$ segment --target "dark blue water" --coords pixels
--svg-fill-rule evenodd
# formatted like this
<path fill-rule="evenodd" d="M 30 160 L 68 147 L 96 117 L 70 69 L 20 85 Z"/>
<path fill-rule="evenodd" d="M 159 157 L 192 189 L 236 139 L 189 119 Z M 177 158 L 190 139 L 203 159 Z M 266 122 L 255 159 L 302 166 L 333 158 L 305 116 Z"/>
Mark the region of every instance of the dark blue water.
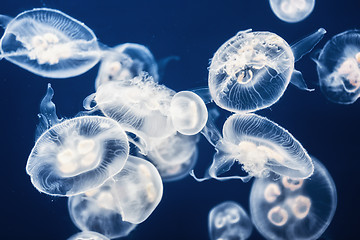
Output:
<path fill-rule="evenodd" d="M 168 63 L 162 82 L 177 91 L 206 85 L 209 60 L 220 45 L 239 31 L 251 28 L 257 31 L 265 30 L 276 33 L 291 43 L 323 26 L 328 32 L 317 48 L 321 48 L 333 35 L 349 29 L 359 28 L 359 0 L 325 0 L 317 1 L 314 11 L 307 19 L 299 23 L 289 24 L 277 19 L 266 0 L 206 0 L 179 1 L 151 0 L 87 0 L 65 1 L 1 0 L 0 13 L 15 16 L 25 10 L 43 6 L 58 9 L 83 22 L 92 29 L 103 44 L 110 46 L 132 41 L 148 46 L 157 59 L 178 55 L 181 60 Z M 60 117 L 71 118 L 82 109 L 82 100 L 93 91 L 98 65 L 81 76 L 67 79 L 48 79 L 37 76 L 2 59 L 0 63 L 1 142 L 1 165 L 0 169 L 1 197 L 0 211 L 1 215 L 1 239 L 65 239 L 78 231 L 69 218 L 66 199 L 51 197 L 39 193 L 32 185 L 25 171 L 27 158 L 34 144 L 34 137 L 40 100 L 45 93 L 47 83 L 51 82 L 55 92 L 54 100 Z M 351 105 L 338 105 L 325 100 L 317 85 L 316 66 L 308 55 L 295 64 L 306 80 L 316 91 L 311 93 L 302 91 L 290 86 L 278 103 L 260 113 L 289 130 L 309 152 L 323 162 L 335 181 L 338 193 L 338 206 L 333 220 L 322 239 L 354 239 L 358 236 L 360 169 L 359 157 L 360 141 L 360 106 L 358 101 Z M 200 184 L 188 177 L 180 181 L 164 184 L 164 195 L 160 204 L 150 217 L 133 231 L 127 239 L 182 239 L 208 239 L 207 214 L 212 207 L 225 200 L 237 201 L 248 211 L 248 200 L 251 184 L 239 181 L 219 182 L 212 180 Z M 214 151 L 203 138 L 199 144 L 200 154 L 196 171 L 201 173 L 209 165 Z M 263 239 L 255 230 L 251 239 Z"/>

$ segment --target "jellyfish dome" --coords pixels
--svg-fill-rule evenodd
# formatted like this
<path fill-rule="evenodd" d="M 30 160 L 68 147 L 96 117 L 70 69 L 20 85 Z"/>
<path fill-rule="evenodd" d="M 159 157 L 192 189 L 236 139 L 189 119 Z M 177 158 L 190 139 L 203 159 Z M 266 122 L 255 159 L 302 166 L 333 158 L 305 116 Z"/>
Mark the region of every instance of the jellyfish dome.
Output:
<path fill-rule="evenodd" d="M 252 232 L 252 223 L 248 215 L 242 207 L 238 203 L 231 201 L 225 201 L 211 209 L 208 216 L 209 235 L 211 240 L 216 240 L 220 239 L 225 240 L 231 240 L 233 239 L 244 240 L 249 238 Z"/>
<path fill-rule="evenodd" d="M 283 21 L 290 23 L 293 23 L 298 22 L 303 20 L 310 15 L 314 8 L 315 4 L 315 0 L 269 0 L 271 8 L 274 13 L 277 17 Z"/>
<path fill-rule="evenodd" d="M 144 72 L 148 73 L 153 79 L 155 82 L 159 82 L 158 66 L 150 50 L 145 46 L 140 44 L 132 43 L 126 43 L 117 46 L 109 50 L 106 54 L 101 61 L 101 63 L 95 84 L 96 90 L 100 85 L 109 81 L 122 81 L 130 79 L 140 75 Z"/>
<path fill-rule="evenodd" d="M 26 170 L 30 176 L 32 184 L 40 191 L 50 195 L 65 196 L 69 196 L 79 194 L 100 186 L 108 179 L 119 172 L 124 166 L 128 156 L 129 150 L 129 146 L 127 137 L 123 129 L 113 120 L 104 117 L 92 116 L 85 116 L 66 120 L 53 126 L 47 130 L 39 137 L 34 146 L 27 161 Z"/>
<path fill-rule="evenodd" d="M 321 90 L 327 99 L 335 103 L 346 104 L 350 104 L 356 101 L 360 94 L 360 30 L 349 30 L 334 36 L 327 42 L 321 51 L 316 61 L 317 65 L 317 71 Z"/>
<path fill-rule="evenodd" d="M 33 73 L 44 77 L 57 78 L 66 78 L 79 75 L 87 71 L 91 68 L 99 61 L 101 53 L 96 37 L 91 29 L 84 24 L 73 18 L 57 10 L 46 8 L 37 8 L 32 10 L 26 11 L 20 14 L 7 23 L 1 23 L 6 26 L 5 31 L 0 41 L 1 54 L 0 56 L 17 65 Z"/>
<path fill-rule="evenodd" d="M 89 231 L 85 231 L 83 232 L 82 232 L 75 234 L 69 238 L 67 239 L 70 240 L 110 240 L 110 239 L 103 235 L 96 232 Z"/>
<path fill-rule="evenodd" d="M 273 175 L 267 178 L 256 179 L 253 184 L 250 195 L 250 210 L 253 223 L 259 232 L 267 239 L 306 239 L 310 240 L 319 238 L 329 225 L 334 215 L 337 203 L 337 197 L 335 185 L 329 173 L 323 165 L 316 159 L 312 157 L 315 166 L 314 173 L 310 179 L 300 179 L 285 177 L 278 178 Z"/>

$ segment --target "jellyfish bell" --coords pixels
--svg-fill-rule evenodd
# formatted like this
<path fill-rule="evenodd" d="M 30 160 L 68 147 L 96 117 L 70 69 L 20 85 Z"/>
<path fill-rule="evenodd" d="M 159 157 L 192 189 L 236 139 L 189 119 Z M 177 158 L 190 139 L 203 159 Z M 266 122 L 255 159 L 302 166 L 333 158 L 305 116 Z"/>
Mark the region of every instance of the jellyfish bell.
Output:
<path fill-rule="evenodd" d="M 248 215 L 244 209 L 237 203 L 232 201 L 226 201 L 213 207 L 209 213 L 208 218 L 209 235 L 211 240 L 215 240 L 219 239 L 228 240 L 235 239 L 244 240 L 249 238 L 252 232 L 252 223 Z"/>
<path fill-rule="evenodd" d="M 349 30 L 333 36 L 324 46 L 315 62 L 317 63 L 317 71 L 321 90 L 324 96 L 329 100 L 335 103 L 346 104 L 350 104 L 356 101 L 360 95 L 360 32 L 359 30 Z"/>
<path fill-rule="evenodd" d="M 84 24 L 73 18 L 57 10 L 46 8 L 35 8 L 35 9 L 24 12 L 12 19 L 4 17 L 0 17 L 1 25 L 6 26 L 5 31 L 0 41 L 1 58 L 5 58 L 9 61 L 33 73 L 44 77 L 57 78 L 66 78 L 79 75 L 87 71 L 95 65 L 100 59 L 102 52 L 99 47 L 98 41 L 92 30 Z"/>
<path fill-rule="evenodd" d="M 337 201 L 337 197 L 335 185 L 329 173 L 324 166 L 316 158 L 312 157 L 314 164 L 314 174 L 308 179 L 297 179 L 286 177 L 275 177 L 273 173 L 267 178 L 259 178 L 254 181 L 250 195 L 250 210 L 253 223 L 262 236 L 268 239 L 318 239 L 330 224 L 335 212 Z"/>
<path fill-rule="evenodd" d="M 68 240 L 110 240 L 110 239 L 103 235 L 99 233 L 91 231 L 85 231 L 83 232 L 77 233 L 71 236 Z"/>
<path fill-rule="evenodd" d="M 270 6 L 272 10 L 277 17 L 283 21 L 290 23 L 293 23 L 298 22 L 303 20 L 309 16 L 313 10 L 315 5 L 315 0 L 269 0 Z"/>
<path fill-rule="evenodd" d="M 215 53 L 210 65 L 208 82 L 211 95 L 216 104 L 220 107 L 229 111 L 236 112 L 251 112 L 266 108 L 277 102 L 284 92 L 290 81 L 296 86 L 305 90 L 309 90 L 300 72 L 294 69 L 294 62 L 298 60 L 312 49 L 322 38 L 326 31 L 322 28 L 294 44 L 290 47 L 286 41 L 274 33 L 268 32 L 254 32 L 250 29 L 245 31 L 241 31 L 222 45 Z"/>

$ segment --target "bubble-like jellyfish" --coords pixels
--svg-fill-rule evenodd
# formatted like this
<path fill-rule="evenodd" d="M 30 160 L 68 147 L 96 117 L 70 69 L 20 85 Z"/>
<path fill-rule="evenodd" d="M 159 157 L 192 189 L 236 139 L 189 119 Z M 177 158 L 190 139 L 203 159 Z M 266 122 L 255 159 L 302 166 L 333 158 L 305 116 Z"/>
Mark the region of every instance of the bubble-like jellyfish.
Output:
<path fill-rule="evenodd" d="M 252 177 L 267 177 L 271 171 L 282 176 L 286 176 L 294 178 L 308 178 L 313 172 L 314 167 L 311 158 L 301 144 L 285 129 L 268 119 L 255 114 L 234 114 L 225 121 L 223 128 L 223 137 L 216 137 L 218 140 L 214 143 L 216 151 L 211 165 L 205 177 L 197 180 L 201 181 L 213 178 L 220 180 L 236 179 L 240 179 L 246 182 Z M 225 176 L 221 177 L 220 175 L 229 171 L 235 163 L 242 164 L 242 169 L 249 175 L 245 176 Z M 190 173 L 194 176 L 194 172 Z"/>
<path fill-rule="evenodd" d="M 309 90 L 300 72 L 294 69 L 294 62 L 298 60 L 304 55 L 312 50 L 315 45 L 321 40 L 326 31 L 321 28 L 314 33 L 297 42 L 290 47 L 286 41 L 274 33 L 268 32 L 254 32 L 250 29 L 245 31 L 241 31 L 222 45 L 215 53 L 210 65 L 208 82 L 211 95 L 217 105 L 222 108 L 234 112 L 251 112 L 266 108 L 277 102 L 286 89 L 290 81 L 296 86 L 305 90 Z"/>
<path fill-rule="evenodd" d="M 172 99 L 170 105 L 170 112 L 173 125 L 176 130 L 182 134 L 187 135 L 193 135 L 198 133 L 202 130 L 206 123 L 208 118 L 208 114 L 206 106 L 203 100 L 196 94 L 190 91 L 182 91 L 175 94 Z"/>
<path fill-rule="evenodd" d="M 231 201 L 226 201 L 217 205 L 209 211 L 208 220 L 209 234 L 211 240 L 231 240 L 235 239 L 240 240 L 244 240 L 249 238 L 252 232 L 252 223 L 248 215 L 242 207 L 238 203 Z"/>
<path fill-rule="evenodd" d="M 26 11 L 13 18 L 7 17 L 0 17 L 0 25 L 5 27 L 5 31 L 0 41 L 1 53 L 0 58 L 5 58 L 9 61 L 31 72 L 44 77 L 57 78 L 64 78 L 71 77 L 82 74 L 91 68 L 99 61 L 101 54 L 97 39 L 92 30 L 84 24 L 73 18 L 57 10 L 46 8 L 37 8 L 32 10 Z"/>
<path fill-rule="evenodd" d="M 335 185 L 329 173 L 323 165 L 316 159 L 312 157 L 315 166 L 313 175 L 308 179 L 297 179 L 285 177 L 278 178 L 272 175 L 268 178 L 256 179 L 253 184 L 250 196 L 250 211 L 253 222 L 258 231 L 267 239 L 318 239 L 326 229 L 330 223 L 334 215 L 337 203 L 337 197 Z"/>
<path fill-rule="evenodd" d="M 70 240 L 110 240 L 110 239 L 103 235 L 99 233 L 91 231 L 85 231 L 83 232 L 82 232 L 75 234 L 69 238 L 67 239 Z"/>
<path fill-rule="evenodd" d="M 156 139 L 152 139 L 151 143 L 151 147 L 147 154 L 148 159 L 153 163 L 160 173 L 161 177 L 164 182 L 174 181 L 182 179 L 187 176 L 190 170 L 194 168 L 198 158 L 198 154 L 197 143 L 199 140 L 199 135 L 193 135 L 189 136 L 178 133 L 166 138 Z"/>
<path fill-rule="evenodd" d="M 269 0 L 270 5 L 272 10 L 277 17 L 283 21 L 287 22 L 292 23 L 298 22 L 303 20 L 310 15 L 314 8 L 315 4 L 315 0 Z"/>
<path fill-rule="evenodd" d="M 316 61 L 317 65 L 317 69 L 320 85 L 320 89 L 327 99 L 333 102 L 343 104 L 350 104 L 356 101 L 360 94 L 360 30 L 349 30 L 336 35 L 329 40 L 321 51 Z"/>
<path fill-rule="evenodd" d="M 140 44 L 132 43 L 126 43 L 117 46 L 109 50 L 104 56 L 102 60 L 96 80 L 95 85 L 97 89 L 100 85 L 109 81 L 122 81 L 130 79 L 140 75 L 144 72 L 148 73 L 152 77 L 155 82 L 159 82 L 158 66 L 150 50 L 145 46 Z"/>

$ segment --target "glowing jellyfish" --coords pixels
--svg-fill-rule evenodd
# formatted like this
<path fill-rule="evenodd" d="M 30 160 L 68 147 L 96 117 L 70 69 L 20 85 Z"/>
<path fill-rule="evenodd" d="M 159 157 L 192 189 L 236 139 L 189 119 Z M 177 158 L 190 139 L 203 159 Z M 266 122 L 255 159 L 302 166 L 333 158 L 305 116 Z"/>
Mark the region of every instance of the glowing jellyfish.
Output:
<path fill-rule="evenodd" d="M 211 240 L 230 240 L 234 239 L 243 240 L 248 239 L 252 232 L 252 223 L 248 215 L 245 211 L 240 205 L 235 202 L 231 201 L 227 201 L 218 205 L 211 209 L 208 216 L 209 235 Z"/>
<path fill-rule="evenodd" d="M 275 15 L 280 19 L 286 22 L 293 23 L 301 21 L 308 17 L 313 10 L 315 5 L 315 0 L 269 0 L 271 8 Z"/>
<path fill-rule="evenodd" d="M 206 106 L 203 100 L 196 94 L 192 92 L 188 91 L 182 91 L 175 94 L 171 101 L 170 106 L 170 112 L 172 121 L 175 129 L 182 134 L 187 135 L 193 135 L 199 133 L 203 128 L 207 122 L 208 114 Z"/>
<path fill-rule="evenodd" d="M 91 68 L 99 61 L 101 53 L 96 37 L 91 29 L 84 24 L 73 18 L 57 10 L 45 8 L 39 8 L 26 11 L 13 18 L 0 18 L 2 21 L 0 25 L 6 26 L 4 34 L 0 40 L 1 52 L 0 58 L 4 57 L 9 61 L 31 72 L 44 77 L 57 78 L 64 78 L 71 77 L 82 74 Z"/>
<path fill-rule="evenodd" d="M 317 64 L 317 69 L 321 90 L 327 99 L 333 102 L 343 104 L 350 104 L 356 101 L 360 94 L 360 30 L 349 30 L 332 37 L 325 45 L 319 55 L 317 60 L 315 60 Z"/>
<path fill-rule="evenodd" d="M 210 178 L 214 178 L 219 180 L 240 179 L 246 182 L 252 177 L 267 177 L 271 171 L 283 176 L 295 178 L 307 178 L 313 173 L 314 167 L 311 158 L 302 146 L 288 131 L 277 124 L 263 117 L 253 114 L 234 114 L 225 121 L 223 128 L 223 138 L 218 137 L 218 141 L 215 146 L 217 152 L 214 156 L 213 161 L 204 179 L 196 179 L 200 181 L 206 180 Z M 249 175 L 245 176 L 228 176 L 220 177 L 221 174 L 228 172 L 235 163 L 242 164 L 242 169 Z"/>
<path fill-rule="evenodd" d="M 111 81 L 128 80 L 140 75 L 144 72 L 148 73 L 152 77 L 155 82 L 159 82 L 158 68 L 157 64 L 151 52 L 146 46 L 134 43 L 126 43 L 117 46 L 111 49 L 107 53 L 102 60 L 101 63 L 95 85 L 96 85 L 96 89 L 102 84 Z"/>
<path fill-rule="evenodd" d="M 326 31 L 322 28 L 314 33 L 294 44 L 290 47 L 287 42 L 277 35 L 270 32 L 252 32 L 251 30 L 241 31 L 222 45 L 216 52 L 211 61 L 208 83 L 210 92 L 216 104 L 222 108 L 234 112 L 249 112 L 259 110 L 268 107 L 277 102 L 284 92 L 290 81 L 296 86 L 302 89 L 308 90 L 300 72 L 294 69 L 294 62 L 298 60 L 305 54 L 309 52 L 322 38 Z"/>
<path fill-rule="evenodd" d="M 75 234 L 69 238 L 67 239 L 70 240 L 108 240 L 110 239 L 105 236 L 96 232 L 89 231 L 85 231 L 83 232 L 82 232 Z"/>
<path fill-rule="evenodd" d="M 278 178 L 272 175 L 268 178 L 256 179 L 253 184 L 250 196 L 250 211 L 253 222 L 258 231 L 267 239 L 318 239 L 328 226 L 333 218 L 335 212 L 337 201 L 337 197 L 335 185 L 329 173 L 323 165 L 316 159 L 312 157 L 315 166 L 314 173 L 310 179 L 296 179 L 285 177 Z"/>

